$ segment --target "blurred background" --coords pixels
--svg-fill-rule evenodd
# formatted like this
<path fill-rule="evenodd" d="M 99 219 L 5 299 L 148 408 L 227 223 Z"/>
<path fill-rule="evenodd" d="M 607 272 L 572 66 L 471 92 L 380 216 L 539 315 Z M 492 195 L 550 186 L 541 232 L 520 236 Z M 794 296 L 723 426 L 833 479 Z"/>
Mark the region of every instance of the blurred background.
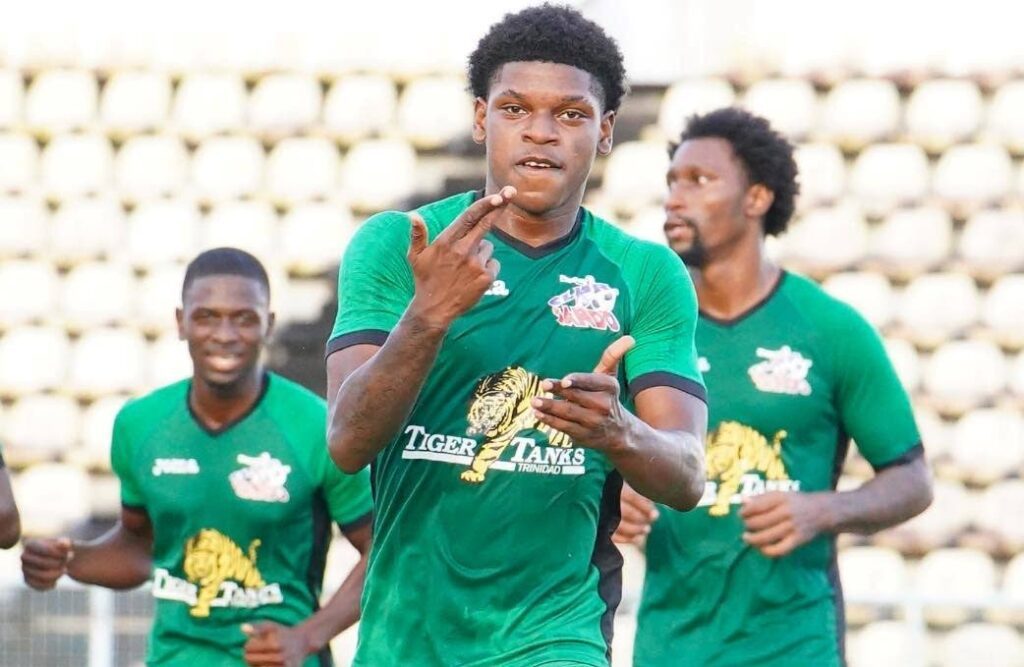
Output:
<path fill-rule="evenodd" d="M 126 399 L 191 373 L 187 351 L 173 329 L 184 265 L 198 250 L 221 245 L 243 246 L 271 270 L 278 331 L 268 359 L 274 369 L 323 392 L 323 346 L 334 318 L 336 263 L 363 219 L 378 210 L 408 207 L 483 184 L 483 151 L 469 140 L 471 106 L 463 71 L 466 56 L 489 25 L 507 12 L 535 3 L 494 0 L 251 3 L 231 2 L 48 2 L 6 5 L 0 28 L 0 434 L 28 534 L 96 535 L 119 513 L 118 485 L 108 469 L 112 417 Z M 852 667 L 1024 666 L 1024 136 L 1024 5 L 991 0 L 966 3 L 869 1 L 830 3 L 796 0 L 578 0 L 571 2 L 620 40 L 633 87 L 616 124 L 616 149 L 593 169 L 586 205 L 637 235 L 660 242 L 666 147 L 690 114 L 736 103 L 766 116 L 797 145 L 802 189 L 797 219 L 771 249 L 787 267 L 813 276 L 878 326 L 914 403 L 937 484 L 932 508 L 909 524 L 868 539 L 844 537 L 839 558 L 848 602 L 848 654 Z M 23 587 L 16 551 L 0 553 L 0 665 L 141 665 L 152 604 L 146 590 L 118 594 L 69 585 L 45 596 Z M 641 553 L 629 549 L 616 641 L 615 666 L 628 665 L 643 566 Z M 331 593 L 355 558 L 341 542 L 332 549 L 326 590 Z M 852 452 L 841 485 L 854 486 L 871 476 L 870 467 Z M 334 642 L 339 665 L 347 665 L 355 643 L 351 631 Z"/>

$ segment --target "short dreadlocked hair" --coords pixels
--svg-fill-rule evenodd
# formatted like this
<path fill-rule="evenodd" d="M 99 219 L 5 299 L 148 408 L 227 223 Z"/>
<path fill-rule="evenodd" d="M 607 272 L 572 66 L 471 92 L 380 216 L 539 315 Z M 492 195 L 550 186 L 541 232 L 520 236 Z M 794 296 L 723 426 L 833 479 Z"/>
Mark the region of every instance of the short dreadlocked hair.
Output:
<path fill-rule="evenodd" d="M 468 74 L 471 92 L 476 97 L 487 98 L 492 81 L 503 65 L 510 62 L 526 62 L 535 61 L 565 64 L 587 72 L 601 85 L 598 95 L 605 110 L 617 110 L 626 91 L 623 58 L 617 44 L 600 26 L 584 17 L 573 8 L 545 4 L 509 14 L 493 25 L 470 55 L 468 62 Z"/>
<path fill-rule="evenodd" d="M 742 163 L 750 184 L 761 184 L 774 194 L 773 203 L 764 216 L 763 226 L 766 235 L 778 235 L 785 231 L 794 212 L 796 196 L 800 193 L 797 178 L 798 171 L 793 155 L 793 147 L 787 139 L 773 129 L 767 120 L 737 107 L 727 107 L 689 118 L 678 142 L 670 145 L 670 153 L 674 154 L 679 145 L 685 141 L 704 138 L 719 138 L 729 142 L 737 159 Z"/>

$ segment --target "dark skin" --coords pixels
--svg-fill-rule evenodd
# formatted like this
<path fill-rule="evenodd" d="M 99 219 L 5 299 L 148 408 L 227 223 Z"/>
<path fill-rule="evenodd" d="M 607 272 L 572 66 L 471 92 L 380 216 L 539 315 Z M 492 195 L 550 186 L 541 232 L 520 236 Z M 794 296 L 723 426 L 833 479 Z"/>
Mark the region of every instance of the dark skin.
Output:
<path fill-rule="evenodd" d="M 11 481 L 6 469 L 0 467 L 0 548 L 5 549 L 13 547 L 20 540 L 21 530 L 20 517 L 11 486 Z"/>
<path fill-rule="evenodd" d="M 273 328 L 274 315 L 270 311 L 267 291 L 258 280 L 232 275 L 197 278 L 183 296 L 184 307 L 176 311 L 180 338 L 187 342 L 193 362 L 193 375 L 189 401 L 196 416 L 209 429 L 219 428 L 243 416 L 260 397 L 264 372 L 259 356 Z M 104 536 L 89 542 L 74 542 L 67 538 L 26 540 L 22 560 L 25 583 L 38 590 L 50 590 L 64 573 L 77 581 L 117 589 L 135 588 L 148 580 L 152 571 L 153 524 L 144 508 L 123 507 L 119 523 Z M 369 524 L 344 532 L 347 539 L 360 553 L 362 558 L 324 607 L 294 628 L 270 622 L 255 623 L 245 630 L 250 637 L 245 646 L 245 660 L 250 666 L 298 666 L 309 655 L 322 649 L 334 636 L 357 621 L 367 557 L 372 537 Z"/>
<path fill-rule="evenodd" d="M 493 226 L 534 247 L 569 234 L 576 218 L 594 157 L 611 149 L 615 112 L 603 109 L 599 88 L 589 73 L 566 65 L 536 62 L 506 63 L 494 76 L 487 99 L 476 99 L 473 138 L 487 147 L 488 164 L 485 194 L 429 244 L 423 220 L 411 213 L 410 263 L 415 280 L 415 296 L 383 346 L 357 345 L 334 352 L 327 360 L 329 412 L 328 439 L 333 460 L 350 473 L 364 467 L 392 440 L 408 416 L 452 322 L 475 305 L 501 270 L 485 237 Z M 605 452 L 626 480 L 660 502 L 681 509 L 691 509 L 700 499 L 704 480 L 703 440 L 707 419 L 705 403 L 673 387 L 652 387 L 635 396 L 636 415 L 621 406 L 615 369 L 634 341 L 626 337 L 608 347 L 595 369 L 545 381 L 557 400 L 540 399 L 533 404 L 539 419 L 569 434 L 579 445 Z"/>
<path fill-rule="evenodd" d="M 691 270 L 702 311 L 721 320 L 735 318 L 766 297 L 774 286 L 782 270 L 765 256 L 763 219 L 772 202 L 773 193 L 761 184 L 751 184 L 727 140 L 716 138 L 701 138 L 684 142 L 675 152 L 669 169 L 665 232 L 671 248 L 684 256 L 700 246 L 701 263 Z M 930 473 L 922 457 L 908 463 L 887 468 L 856 490 L 841 492 L 771 492 L 745 499 L 739 513 L 745 524 L 744 540 L 770 558 L 782 557 L 819 535 L 847 532 L 870 534 L 907 520 L 927 508 L 932 498 Z M 632 489 L 625 488 L 622 495 L 622 520 L 614 539 L 620 542 L 642 542 L 658 513 L 652 502 Z"/>

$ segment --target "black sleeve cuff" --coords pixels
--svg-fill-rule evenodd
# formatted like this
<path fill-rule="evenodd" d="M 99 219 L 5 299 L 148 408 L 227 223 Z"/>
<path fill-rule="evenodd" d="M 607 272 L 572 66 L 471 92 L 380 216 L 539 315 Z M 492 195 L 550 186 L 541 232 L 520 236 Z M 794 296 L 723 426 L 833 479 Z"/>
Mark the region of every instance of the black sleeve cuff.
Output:
<path fill-rule="evenodd" d="M 382 330 L 362 330 L 341 335 L 331 339 L 327 343 L 326 347 L 325 358 L 342 349 L 356 345 L 365 344 L 369 344 L 381 346 L 386 342 L 389 332 Z"/>
<path fill-rule="evenodd" d="M 876 473 L 886 469 L 901 465 L 905 465 L 923 457 L 924 453 L 923 443 L 918 442 L 917 444 L 895 459 L 880 465 L 871 464 Z"/>
<path fill-rule="evenodd" d="M 698 382 L 673 373 L 662 371 L 655 371 L 638 376 L 628 384 L 628 392 L 634 397 L 643 390 L 658 386 L 666 386 L 678 389 L 695 397 L 707 404 L 706 389 Z"/>
<path fill-rule="evenodd" d="M 349 522 L 343 524 L 339 523 L 337 524 L 340 530 L 344 533 L 358 529 L 372 522 L 373 518 L 373 510 L 367 512 L 363 515 Z"/>

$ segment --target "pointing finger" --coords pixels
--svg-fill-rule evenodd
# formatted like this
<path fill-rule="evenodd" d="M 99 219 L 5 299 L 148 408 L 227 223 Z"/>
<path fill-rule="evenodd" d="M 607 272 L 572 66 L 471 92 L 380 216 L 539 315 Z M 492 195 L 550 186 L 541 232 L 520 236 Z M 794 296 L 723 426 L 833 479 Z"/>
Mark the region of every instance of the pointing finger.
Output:
<path fill-rule="evenodd" d="M 427 246 L 427 237 L 428 235 L 426 225 L 422 217 L 417 212 L 409 213 L 409 217 L 411 225 L 409 254 L 410 258 L 418 256 Z"/>
<path fill-rule="evenodd" d="M 617 374 L 619 364 L 627 352 L 635 346 L 635 340 L 632 336 L 626 335 L 616 340 L 605 349 L 598 363 L 595 367 L 593 372 L 613 375 Z"/>

